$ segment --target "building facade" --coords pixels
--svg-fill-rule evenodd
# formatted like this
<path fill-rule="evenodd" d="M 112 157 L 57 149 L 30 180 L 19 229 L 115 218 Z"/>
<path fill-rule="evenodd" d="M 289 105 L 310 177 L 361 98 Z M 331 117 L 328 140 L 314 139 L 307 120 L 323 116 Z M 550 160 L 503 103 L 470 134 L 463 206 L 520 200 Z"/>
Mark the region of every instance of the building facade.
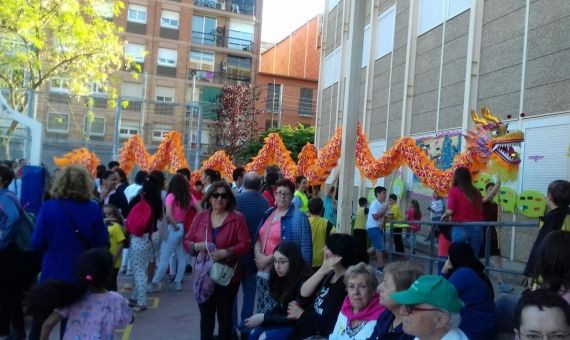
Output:
<path fill-rule="evenodd" d="M 484 105 L 511 128 L 525 131 L 525 140 L 521 152 L 522 161 L 517 182 L 507 184 L 517 191 L 536 190 L 545 193 L 550 180 L 570 178 L 570 100 L 567 94 L 570 90 L 570 41 L 566 38 L 570 29 L 570 2 L 541 0 L 367 0 L 365 21 L 361 28 L 364 34 L 360 75 L 359 108 L 355 113 L 369 139 L 372 151 L 377 158 L 401 136 L 411 136 L 420 139 L 462 133 L 474 127 L 469 112 Z M 323 21 L 323 38 L 318 98 L 316 145 L 323 147 L 336 129 L 342 126 L 347 63 L 351 0 L 327 0 Z M 532 231 L 516 230 L 516 245 L 526 245 L 517 248 L 509 236 L 504 238 L 503 251 L 513 257 L 526 260 L 526 246 L 535 239 Z M 412 175 L 407 168 L 402 171 L 408 196 L 427 197 L 418 194 Z M 358 170 L 355 172 L 355 199 L 372 185 L 368 182 L 360 183 Z"/>
<path fill-rule="evenodd" d="M 322 20 L 322 16 L 315 16 L 284 39 L 261 52 L 259 72 L 256 77 L 256 83 L 259 89 L 260 100 L 258 106 L 262 113 L 258 118 L 258 123 L 260 127 L 270 128 L 288 125 L 295 126 L 300 123 L 312 127 L 315 123 L 316 101 L 320 60 L 320 33 L 319 28 Z"/>
<path fill-rule="evenodd" d="M 137 78 L 129 71 L 118 72 L 111 77 L 110 83 L 117 88 L 120 100 L 117 106 L 109 106 L 104 92 L 94 87 L 92 106 L 86 109 L 85 98 L 71 98 L 67 93 L 64 79 L 55 79 L 37 98 L 36 118 L 44 123 L 45 129 L 44 157 L 47 161 L 54 155 L 60 155 L 76 147 L 86 144 L 101 156 L 103 162 L 112 158 L 123 141 L 136 134 L 142 135 L 145 143 L 151 151 L 156 148 L 168 131 L 177 130 L 183 133 L 187 149 L 196 148 L 198 107 L 202 110 L 205 121 L 201 139 L 202 144 L 201 153 L 207 153 L 209 144 L 208 119 L 216 118 L 216 105 L 212 103 L 221 93 L 224 84 L 248 83 L 255 84 L 256 71 L 259 67 L 261 17 L 263 0 L 125 0 L 125 9 L 115 18 L 107 7 L 100 12 L 123 29 L 122 37 L 125 41 L 125 54 L 134 59 L 141 67 Z M 94 117 L 89 123 L 85 113 L 90 110 Z"/>

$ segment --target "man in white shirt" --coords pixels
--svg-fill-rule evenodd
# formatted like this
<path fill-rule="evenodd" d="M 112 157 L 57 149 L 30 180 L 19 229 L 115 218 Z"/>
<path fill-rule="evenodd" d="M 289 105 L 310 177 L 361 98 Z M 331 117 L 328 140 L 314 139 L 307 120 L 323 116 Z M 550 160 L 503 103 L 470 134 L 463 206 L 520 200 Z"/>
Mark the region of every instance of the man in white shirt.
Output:
<path fill-rule="evenodd" d="M 380 276 L 383 270 L 384 264 L 383 254 L 385 249 L 384 244 L 383 223 L 385 214 L 387 210 L 388 206 L 384 203 L 386 199 L 386 188 L 378 185 L 374 190 L 376 199 L 370 204 L 366 225 L 367 232 L 372 244 L 375 249 L 378 266 L 377 268 L 377 272 Z"/>
<path fill-rule="evenodd" d="M 142 188 L 142 185 L 148 174 L 146 171 L 140 170 L 142 171 L 138 171 L 135 177 L 135 182 L 127 187 L 124 191 L 124 194 L 127 200 L 127 202 L 129 202 L 136 196 L 137 196 Z"/>
<path fill-rule="evenodd" d="M 401 305 L 400 310 L 404 333 L 415 336 L 415 340 L 468 340 L 468 337 L 458 328 L 461 321 L 460 311 L 463 305 L 454 286 L 441 276 L 431 275 L 423 275 L 416 280 L 409 289 L 391 294 L 390 297 L 397 303 Z"/>

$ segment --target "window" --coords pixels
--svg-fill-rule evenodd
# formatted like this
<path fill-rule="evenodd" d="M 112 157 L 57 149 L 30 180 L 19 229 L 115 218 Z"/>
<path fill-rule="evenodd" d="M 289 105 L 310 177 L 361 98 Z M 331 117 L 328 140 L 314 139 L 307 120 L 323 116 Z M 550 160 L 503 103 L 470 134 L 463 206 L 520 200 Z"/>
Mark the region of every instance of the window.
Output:
<path fill-rule="evenodd" d="M 253 24 L 244 23 L 239 21 L 231 20 L 230 23 L 228 45 L 229 48 L 233 49 L 251 51 L 253 38 L 254 28 Z"/>
<path fill-rule="evenodd" d="M 266 110 L 269 111 L 273 112 L 277 112 L 280 110 L 281 96 L 281 86 L 280 84 L 276 84 L 270 83 L 268 86 L 267 96 L 266 103 Z"/>
<path fill-rule="evenodd" d="M 163 10 L 161 16 L 161 27 L 169 28 L 174 29 L 178 29 L 179 27 L 179 14 L 180 13 L 171 11 Z"/>
<path fill-rule="evenodd" d="M 214 18 L 202 16 L 194 15 L 192 21 L 192 43 L 208 45 L 214 45 L 216 40 L 216 32 L 217 20 Z"/>
<path fill-rule="evenodd" d="M 95 83 L 93 83 L 92 86 L 92 94 L 97 95 L 106 95 L 106 92 L 104 88 L 103 90 L 103 85 Z"/>
<path fill-rule="evenodd" d="M 174 102 L 175 89 L 170 87 L 157 86 L 155 95 L 156 101 L 162 102 L 166 102 L 170 103 Z"/>
<path fill-rule="evenodd" d="M 166 134 L 172 130 L 170 126 L 162 125 L 155 125 L 152 131 L 152 141 L 158 142 L 160 141 L 164 138 Z"/>
<path fill-rule="evenodd" d="M 312 102 L 313 94 L 313 89 L 307 88 L 301 88 L 300 90 L 299 111 L 299 115 L 303 115 L 312 116 L 314 115 Z"/>
<path fill-rule="evenodd" d="M 147 10 L 146 6 L 136 5 L 133 4 L 129 4 L 128 9 L 128 15 L 127 20 L 131 22 L 135 22 L 139 23 L 146 24 L 147 14 Z"/>
<path fill-rule="evenodd" d="M 449 1 L 448 6 L 447 19 L 449 19 L 461 13 L 470 8 L 471 2 L 471 0 L 447 0 Z"/>
<path fill-rule="evenodd" d="M 339 0 L 327 0 L 328 3 L 328 7 L 329 11 L 333 9 L 334 9 L 334 7 L 338 4 Z"/>
<path fill-rule="evenodd" d="M 227 69 L 228 78 L 230 79 L 247 82 L 251 81 L 251 69 L 252 59 L 248 58 L 232 56 L 228 56 L 228 71 Z"/>
<path fill-rule="evenodd" d="M 370 54 L 370 40 L 371 32 L 370 25 L 366 25 L 367 26 L 364 28 L 363 47 L 362 60 L 361 67 L 369 66 L 368 65 Z"/>
<path fill-rule="evenodd" d="M 191 50 L 190 55 L 190 68 L 197 70 L 214 71 L 214 67 L 215 55 L 213 52 L 208 52 L 195 50 Z"/>
<path fill-rule="evenodd" d="M 420 10 L 420 17 L 419 30 L 418 34 L 422 34 L 442 24 L 444 19 L 448 20 L 470 8 L 471 0 L 422 0 Z"/>
<path fill-rule="evenodd" d="M 139 130 L 139 126 L 137 122 L 129 121 L 121 121 L 120 123 L 119 134 L 120 138 L 129 138 L 133 136 L 138 134 Z"/>
<path fill-rule="evenodd" d="M 113 18 L 113 5 L 111 2 L 107 1 L 100 1 L 102 2 L 93 3 L 93 8 L 96 14 L 104 18 Z"/>
<path fill-rule="evenodd" d="M 125 47 L 125 55 L 133 59 L 135 62 L 140 63 L 144 63 L 145 51 L 145 45 L 132 43 L 128 43 Z"/>
<path fill-rule="evenodd" d="M 395 28 L 395 6 L 392 7 L 383 12 L 379 17 L 378 22 L 377 48 L 376 55 L 376 60 L 384 56 L 393 51 L 394 38 Z"/>
<path fill-rule="evenodd" d="M 158 65 L 170 67 L 176 67 L 177 61 L 177 50 L 163 48 L 159 48 L 158 51 Z"/>
<path fill-rule="evenodd" d="M 88 117 L 86 115 L 84 123 L 85 129 L 85 133 L 87 133 L 92 136 L 104 136 L 105 134 L 105 118 L 103 117 L 92 117 L 91 126 L 89 127 Z"/>
<path fill-rule="evenodd" d="M 62 92 L 66 93 L 69 92 L 69 89 L 67 81 L 65 78 L 57 77 L 59 78 L 53 78 L 50 83 L 50 91 L 53 92 Z"/>
<path fill-rule="evenodd" d="M 62 113 L 48 112 L 47 117 L 47 125 L 46 130 L 49 132 L 61 133 L 65 133 L 69 132 L 69 113 Z"/>
<path fill-rule="evenodd" d="M 323 79 L 324 84 L 324 88 L 328 87 L 339 81 L 340 75 L 341 48 L 339 47 L 334 51 L 325 57 L 324 81 Z"/>
<path fill-rule="evenodd" d="M 142 88 L 141 84 L 135 83 L 124 82 L 122 85 L 122 97 L 127 98 L 135 98 L 140 99 L 142 96 Z"/>

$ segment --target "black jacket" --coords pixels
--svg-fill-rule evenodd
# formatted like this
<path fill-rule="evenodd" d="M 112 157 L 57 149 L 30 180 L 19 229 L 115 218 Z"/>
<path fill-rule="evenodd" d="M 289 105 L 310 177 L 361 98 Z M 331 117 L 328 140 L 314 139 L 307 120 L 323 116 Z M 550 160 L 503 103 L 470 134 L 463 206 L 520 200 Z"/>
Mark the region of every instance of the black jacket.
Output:
<path fill-rule="evenodd" d="M 542 240 L 551 232 L 560 230 L 565 220 L 566 216 L 570 214 L 570 209 L 567 207 L 559 207 L 552 210 L 543 217 L 541 219 L 544 223 L 537 236 L 532 248 L 523 274 L 528 277 L 537 277 L 537 269 L 538 253 Z"/>

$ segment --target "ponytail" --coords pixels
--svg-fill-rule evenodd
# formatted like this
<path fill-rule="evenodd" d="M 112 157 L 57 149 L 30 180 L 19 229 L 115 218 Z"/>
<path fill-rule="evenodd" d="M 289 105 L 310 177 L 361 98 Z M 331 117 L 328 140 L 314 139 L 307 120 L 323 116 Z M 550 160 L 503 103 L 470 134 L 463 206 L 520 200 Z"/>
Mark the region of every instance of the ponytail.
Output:
<path fill-rule="evenodd" d="M 80 283 L 72 284 L 61 281 L 54 280 L 50 280 L 33 287 L 29 293 L 28 293 L 24 302 L 26 314 L 35 315 L 46 315 L 51 313 L 54 309 L 68 306 L 78 301 L 87 293 L 88 283 L 86 280 L 82 280 Z"/>

